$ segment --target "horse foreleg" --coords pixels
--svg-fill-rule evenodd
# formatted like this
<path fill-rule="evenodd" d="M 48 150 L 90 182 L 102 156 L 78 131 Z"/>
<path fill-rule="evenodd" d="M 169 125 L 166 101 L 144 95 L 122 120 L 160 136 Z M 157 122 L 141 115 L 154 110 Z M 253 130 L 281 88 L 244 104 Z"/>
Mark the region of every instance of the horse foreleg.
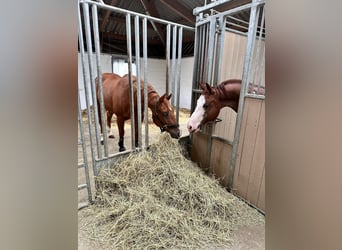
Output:
<path fill-rule="evenodd" d="M 111 138 L 115 138 L 113 132 L 111 128 L 111 121 L 113 114 L 114 113 L 107 112 L 107 129 L 108 137 Z"/>
<path fill-rule="evenodd" d="M 101 116 L 101 112 L 100 103 L 97 99 L 98 116 L 100 127 L 100 138 L 102 146 L 104 144 L 103 133 L 102 121 Z"/>
<path fill-rule="evenodd" d="M 119 144 L 118 142 L 119 148 L 119 152 L 125 151 L 127 149 L 124 146 L 124 124 L 125 120 L 122 117 L 118 116 L 117 117 L 117 123 L 119 131 Z"/>

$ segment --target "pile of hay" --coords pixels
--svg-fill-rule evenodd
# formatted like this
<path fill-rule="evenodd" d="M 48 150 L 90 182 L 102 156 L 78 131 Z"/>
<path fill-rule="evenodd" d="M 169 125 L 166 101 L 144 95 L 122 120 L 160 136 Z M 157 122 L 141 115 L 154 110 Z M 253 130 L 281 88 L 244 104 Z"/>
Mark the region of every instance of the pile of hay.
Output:
<path fill-rule="evenodd" d="M 163 132 L 158 142 L 152 145 L 149 150 L 132 154 L 114 166 L 110 169 L 103 169 L 97 179 L 98 185 L 98 195 L 96 203 L 83 211 L 80 219 L 81 231 L 85 232 L 87 237 L 101 243 L 106 242 L 114 249 L 183 249 L 188 248 L 203 249 L 227 246 L 231 243 L 230 233 L 240 225 L 251 225 L 263 223 L 264 217 L 256 211 L 223 189 L 217 181 L 207 176 L 182 155 L 182 149 L 176 140 L 170 138 L 169 134 Z"/>

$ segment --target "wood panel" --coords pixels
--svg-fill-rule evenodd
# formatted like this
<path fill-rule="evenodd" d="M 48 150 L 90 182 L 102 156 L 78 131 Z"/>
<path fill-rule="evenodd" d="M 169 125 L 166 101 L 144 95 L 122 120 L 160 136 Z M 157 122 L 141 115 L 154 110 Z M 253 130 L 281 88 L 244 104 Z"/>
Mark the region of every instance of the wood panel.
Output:
<path fill-rule="evenodd" d="M 192 143 L 190 155 L 191 155 L 191 160 L 197 163 L 198 163 L 198 165 L 201 169 L 205 170 L 206 166 L 207 153 L 208 149 L 208 135 L 198 132 L 196 133 L 192 134 Z"/>
<path fill-rule="evenodd" d="M 220 184 L 225 187 L 227 187 L 228 183 L 229 176 L 230 162 L 231 158 L 232 146 L 215 138 L 213 138 L 212 151 L 211 158 L 210 162 L 213 173 L 215 177 L 220 179 Z"/>
<path fill-rule="evenodd" d="M 246 98 L 239 143 L 238 154 L 235 168 L 233 186 L 233 192 L 261 209 L 265 207 L 264 202 L 265 185 L 264 184 L 265 156 L 265 107 L 264 100 L 250 98 Z"/>
<path fill-rule="evenodd" d="M 236 119 L 237 115 L 235 111 L 228 107 L 224 107 L 226 108 L 222 108 L 219 114 L 218 118 L 222 120 L 221 122 L 216 123 L 213 129 L 213 135 L 220 137 L 232 142 L 234 139 L 235 127 Z"/>

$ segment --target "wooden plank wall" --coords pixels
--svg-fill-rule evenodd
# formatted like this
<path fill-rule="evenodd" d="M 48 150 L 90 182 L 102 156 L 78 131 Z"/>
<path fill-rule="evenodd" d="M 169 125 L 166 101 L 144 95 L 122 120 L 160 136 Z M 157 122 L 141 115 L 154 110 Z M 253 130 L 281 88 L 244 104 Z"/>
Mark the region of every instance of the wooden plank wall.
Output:
<path fill-rule="evenodd" d="M 225 56 L 222 57 L 221 71 L 221 75 L 219 76 L 219 80 L 218 84 L 223 81 L 229 79 L 242 79 L 243 67 L 244 60 L 247 41 L 247 37 L 237 34 L 230 32 L 225 33 L 223 53 Z M 265 86 L 265 81 L 264 72 L 254 65 L 261 65 L 262 61 L 262 56 L 264 52 L 265 46 L 264 41 L 256 40 L 255 45 L 254 53 L 252 63 L 252 68 L 250 74 L 250 81 L 253 82 L 254 78 L 256 83 L 260 78 L 261 73 L 261 86 Z M 260 41 L 260 45 L 259 54 L 257 54 L 257 47 Z"/>
<path fill-rule="evenodd" d="M 233 185 L 233 192 L 265 212 L 265 100 L 250 98 L 245 98 L 245 105 L 239 142 L 238 153 L 234 174 Z"/>

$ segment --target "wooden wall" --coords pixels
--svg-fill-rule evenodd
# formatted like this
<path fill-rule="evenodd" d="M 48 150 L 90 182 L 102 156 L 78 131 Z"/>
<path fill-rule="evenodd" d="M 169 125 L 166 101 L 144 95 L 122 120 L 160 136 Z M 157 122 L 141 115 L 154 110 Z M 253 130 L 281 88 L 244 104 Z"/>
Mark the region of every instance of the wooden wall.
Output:
<path fill-rule="evenodd" d="M 245 98 L 245 103 L 242 124 L 240 135 L 238 151 L 238 155 L 235 167 L 233 185 L 233 193 L 234 193 L 243 198 L 262 210 L 265 211 L 265 100 L 250 98 Z"/>
<path fill-rule="evenodd" d="M 233 193 L 246 200 L 263 211 L 265 211 L 265 100 L 246 97 L 239 143 L 238 152 L 233 181 Z M 209 164 L 207 159 L 209 147 L 209 136 L 206 129 L 192 135 L 191 159 L 198 163 L 199 167 L 221 179 L 220 183 L 227 188 L 228 181 L 233 139 L 236 117 L 236 113 L 228 108 L 220 114 L 222 122 L 216 124 L 213 128 L 212 145 Z"/>

